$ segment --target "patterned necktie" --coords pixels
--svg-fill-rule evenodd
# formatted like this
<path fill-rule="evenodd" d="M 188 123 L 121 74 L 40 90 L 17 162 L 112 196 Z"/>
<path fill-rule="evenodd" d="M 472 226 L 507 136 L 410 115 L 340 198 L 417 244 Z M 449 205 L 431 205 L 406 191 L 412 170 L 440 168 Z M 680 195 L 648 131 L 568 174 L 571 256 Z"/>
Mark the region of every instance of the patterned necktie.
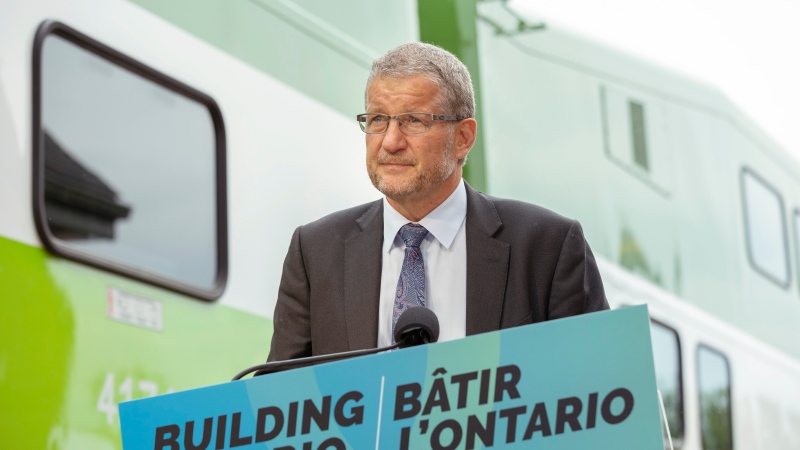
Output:
<path fill-rule="evenodd" d="M 394 329 L 399 316 L 407 309 L 413 307 L 425 307 L 425 278 L 424 265 L 420 245 L 429 232 L 422 225 L 409 223 L 400 228 L 399 234 L 406 246 L 404 258 L 400 275 L 397 286 L 393 310 L 392 343 L 394 343 Z"/>

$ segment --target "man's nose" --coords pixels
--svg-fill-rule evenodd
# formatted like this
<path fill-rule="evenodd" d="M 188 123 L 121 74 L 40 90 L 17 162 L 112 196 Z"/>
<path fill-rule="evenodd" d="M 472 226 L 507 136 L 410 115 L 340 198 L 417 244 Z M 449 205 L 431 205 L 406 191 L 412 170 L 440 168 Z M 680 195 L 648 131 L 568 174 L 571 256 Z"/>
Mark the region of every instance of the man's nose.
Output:
<path fill-rule="evenodd" d="M 390 120 L 387 129 L 384 134 L 382 145 L 385 151 L 392 153 L 403 149 L 407 147 L 406 137 L 407 136 L 400 131 L 400 123 L 396 120 Z"/>

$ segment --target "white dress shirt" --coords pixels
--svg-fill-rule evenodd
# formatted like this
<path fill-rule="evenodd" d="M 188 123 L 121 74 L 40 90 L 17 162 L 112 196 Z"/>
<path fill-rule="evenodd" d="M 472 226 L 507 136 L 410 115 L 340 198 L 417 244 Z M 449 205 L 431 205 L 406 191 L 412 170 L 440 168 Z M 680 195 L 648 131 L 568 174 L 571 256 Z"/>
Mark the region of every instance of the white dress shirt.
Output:
<path fill-rule="evenodd" d="M 467 208 L 467 197 L 463 179 L 457 188 L 444 202 L 418 222 L 430 232 L 420 246 L 425 270 L 425 306 L 430 309 L 437 315 L 440 325 L 439 342 L 465 337 L 466 331 L 466 272 L 467 268 L 466 251 L 465 220 Z M 378 347 L 387 346 L 392 342 L 392 320 L 394 300 L 405 252 L 405 244 L 398 233 L 401 227 L 411 222 L 392 207 L 384 197 L 384 233 L 378 332 Z"/>

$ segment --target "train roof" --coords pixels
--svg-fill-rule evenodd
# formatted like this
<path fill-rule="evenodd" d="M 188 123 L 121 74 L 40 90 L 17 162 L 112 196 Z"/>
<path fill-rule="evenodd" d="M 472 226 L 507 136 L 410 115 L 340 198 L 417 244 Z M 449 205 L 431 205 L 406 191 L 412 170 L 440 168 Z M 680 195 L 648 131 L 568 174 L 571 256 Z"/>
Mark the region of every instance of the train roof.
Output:
<path fill-rule="evenodd" d="M 544 29 L 508 37 L 512 45 L 524 54 L 581 72 L 611 83 L 618 84 L 641 91 L 658 98 L 714 116 L 728 123 L 768 156 L 794 179 L 800 181 L 800 163 L 719 88 L 710 83 L 605 43 L 560 26 L 547 23 Z"/>

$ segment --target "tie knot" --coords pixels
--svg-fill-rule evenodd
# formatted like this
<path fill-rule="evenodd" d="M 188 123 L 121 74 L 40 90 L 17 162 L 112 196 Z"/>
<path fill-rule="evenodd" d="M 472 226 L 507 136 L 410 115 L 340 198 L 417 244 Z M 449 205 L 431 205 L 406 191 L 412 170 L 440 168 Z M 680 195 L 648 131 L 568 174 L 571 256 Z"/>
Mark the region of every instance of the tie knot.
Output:
<path fill-rule="evenodd" d="M 407 248 L 408 247 L 413 247 L 418 248 L 429 232 L 422 226 L 418 224 L 409 223 L 401 227 L 400 232 L 400 236 L 403 240 Z"/>

